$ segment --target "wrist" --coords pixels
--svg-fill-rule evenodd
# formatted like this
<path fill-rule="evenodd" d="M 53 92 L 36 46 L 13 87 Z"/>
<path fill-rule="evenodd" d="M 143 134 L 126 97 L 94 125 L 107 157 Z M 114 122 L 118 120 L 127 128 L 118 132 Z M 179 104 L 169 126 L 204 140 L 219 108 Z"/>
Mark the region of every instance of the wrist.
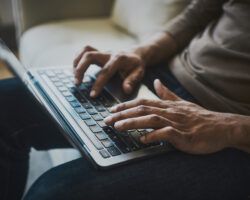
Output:
<path fill-rule="evenodd" d="M 157 48 L 155 44 L 152 44 L 148 45 L 142 45 L 137 47 L 133 50 L 133 54 L 134 53 L 141 58 L 141 59 L 144 63 L 145 67 L 146 66 L 152 65 L 150 64 L 152 63 L 155 52 L 157 52 Z"/>
<path fill-rule="evenodd" d="M 146 66 L 150 66 L 158 64 L 162 62 L 166 61 L 177 52 L 177 46 L 175 41 L 169 33 L 163 32 L 164 33 L 159 33 L 155 35 L 147 42 L 140 45 L 133 49 L 133 53 L 134 53 L 140 57 L 144 62 Z"/>
<path fill-rule="evenodd" d="M 241 115 L 232 115 L 230 126 L 230 131 L 231 129 L 230 136 L 230 147 L 242 150 L 250 153 L 250 117 L 245 116 Z"/>

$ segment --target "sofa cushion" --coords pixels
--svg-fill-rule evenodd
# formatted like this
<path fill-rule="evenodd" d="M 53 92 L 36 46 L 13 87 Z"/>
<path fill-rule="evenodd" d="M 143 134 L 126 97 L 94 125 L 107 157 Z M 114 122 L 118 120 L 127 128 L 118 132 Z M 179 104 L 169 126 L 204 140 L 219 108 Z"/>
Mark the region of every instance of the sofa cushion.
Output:
<path fill-rule="evenodd" d="M 163 25 L 182 11 L 191 0 L 116 0 L 112 14 L 112 21 L 118 26 L 124 29 L 130 33 L 141 39 L 157 31 L 162 29 Z"/>
<path fill-rule="evenodd" d="M 125 49 L 137 43 L 136 39 L 126 34 L 114 27 L 110 19 L 80 19 L 78 20 L 69 20 L 61 21 L 40 25 L 32 28 L 25 32 L 21 38 L 20 43 L 20 60 L 28 67 L 43 67 L 63 65 L 67 65 L 71 66 L 76 53 L 86 45 L 92 45 L 100 50 L 107 51 L 107 50 L 116 51 Z"/>

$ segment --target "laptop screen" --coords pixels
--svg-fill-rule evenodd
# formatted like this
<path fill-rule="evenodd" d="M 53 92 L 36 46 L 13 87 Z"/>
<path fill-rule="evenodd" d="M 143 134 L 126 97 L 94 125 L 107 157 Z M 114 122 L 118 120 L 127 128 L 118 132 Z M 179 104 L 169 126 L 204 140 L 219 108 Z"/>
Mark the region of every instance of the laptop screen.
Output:
<path fill-rule="evenodd" d="M 28 71 L 20 62 L 17 58 L 10 50 L 0 38 L 0 59 L 7 64 L 8 68 L 18 77 L 23 80 L 24 74 L 25 76 L 28 72 Z"/>

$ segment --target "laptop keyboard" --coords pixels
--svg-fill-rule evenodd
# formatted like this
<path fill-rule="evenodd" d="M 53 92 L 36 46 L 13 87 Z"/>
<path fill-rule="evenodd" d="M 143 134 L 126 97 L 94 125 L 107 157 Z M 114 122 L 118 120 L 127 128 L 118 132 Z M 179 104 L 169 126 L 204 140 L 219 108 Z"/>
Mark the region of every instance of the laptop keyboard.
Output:
<path fill-rule="evenodd" d="M 95 136 L 96 140 L 92 141 L 94 145 L 100 154 L 103 158 L 107 158 L 124 154 L 131 152 L 136 151 L 153 146 L 160 145 L 159 143 L 152 144 L 148 145 L 142 144 L 139 140 L 140 137 L 149 131 L 143 129 L 135 130 L 131 130 L 121 133 L 117 131 L 111 126 L 107 126 L 103 120 L 110 115 L 110 108 L 118 103 L 108 91 L 104 89 L 100 95 L 96 98 L 90 98 L 89 94 L 93 81 L 89 80 L 83 83 L 79 86 L 74 86 L 74 79 L 72 75 L 69 70 L 59 70 L 52 70 L 40 71 L 39 73 L 47 76 L 58 90 L 64 97 L 71 106 L 89 128 Z"/>

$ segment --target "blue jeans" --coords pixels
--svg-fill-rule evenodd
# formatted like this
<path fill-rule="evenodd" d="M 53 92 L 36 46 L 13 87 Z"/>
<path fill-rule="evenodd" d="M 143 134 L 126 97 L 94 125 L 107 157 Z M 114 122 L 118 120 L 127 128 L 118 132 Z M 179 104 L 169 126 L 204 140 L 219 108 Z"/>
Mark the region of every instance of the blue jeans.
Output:
<path fill-rule="evenodd" d="M 48 200 L 52 199 L 69 200 L 80 200 L 84 199 L 89 200 L 138 199 L 142 200 L 153 199 L 243 199 L 249 199 L 250 193 L 250 155 L 239 150 L 228 149 L 214 154 L 201 156 L 191 155 L 176 151 L 108 170 L 97 170 L 86 160 L 82 158 L 61 165 L 50 170 L 41 176 L 33 185 L 24 198 L 26 200 Z M 14 79 L 0 81 L 0 184 L 0 199 L 7 200 L 21 199 L 27 176 L 30 147 L 40 150 L 45 150 L 53 148 L 72 148 L 69 144 L 63 137 L 56 127 L 49 119 L 32 98 L 25 90 L 18 80 Z M 183 97 L 189 93 L 183 87 L 178 89 L 180 97 Z M 169 73 L 169 78 L 168 87 L 178 84 Z M 192 96 L 185 96 L 188 98 L 195 100 Z"/>

